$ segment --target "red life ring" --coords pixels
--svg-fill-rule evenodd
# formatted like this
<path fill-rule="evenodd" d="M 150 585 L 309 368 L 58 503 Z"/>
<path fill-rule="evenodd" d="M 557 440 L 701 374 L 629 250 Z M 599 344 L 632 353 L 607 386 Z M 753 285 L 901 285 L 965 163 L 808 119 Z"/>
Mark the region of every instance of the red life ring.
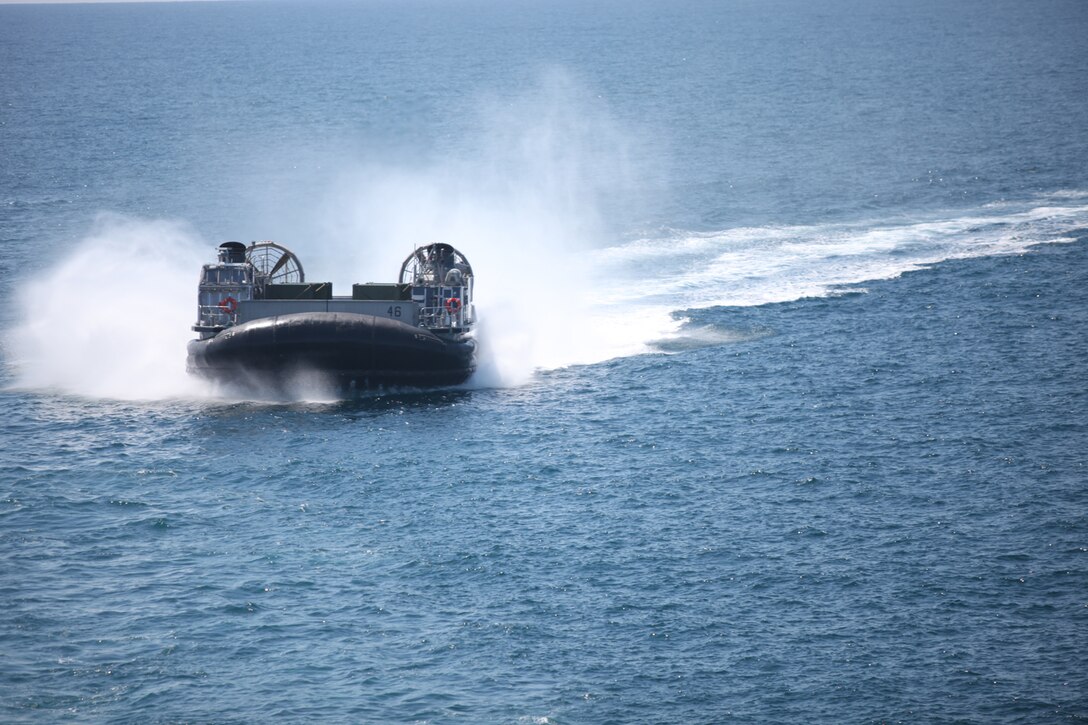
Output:
<path fill-rule="evenodd" d="M 461 309 L 462 305 L 460 298 L 452 297 L 447 299 L 445 304 L 447 311 L 451 314 L 455 314 Z"/>
<path fill-rule="evenodd" d="M 237 300 L 229 296 L 221 300 L 218 305 L 220 309 L 228 314 L 233 315 L 237 310 L 238 305 Z"/>

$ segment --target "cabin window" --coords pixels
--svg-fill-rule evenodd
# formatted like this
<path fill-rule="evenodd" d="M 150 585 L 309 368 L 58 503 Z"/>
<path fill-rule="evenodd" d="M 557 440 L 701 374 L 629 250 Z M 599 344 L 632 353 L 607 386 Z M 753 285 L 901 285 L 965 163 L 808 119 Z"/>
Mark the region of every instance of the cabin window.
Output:
<path fill-rule="evenodd" d="M 247 269 L 240 267 L 210 267 L 205 270 L 203 284 L 212 285 L 236 286 L 248 284 L 247 273 Z"/>

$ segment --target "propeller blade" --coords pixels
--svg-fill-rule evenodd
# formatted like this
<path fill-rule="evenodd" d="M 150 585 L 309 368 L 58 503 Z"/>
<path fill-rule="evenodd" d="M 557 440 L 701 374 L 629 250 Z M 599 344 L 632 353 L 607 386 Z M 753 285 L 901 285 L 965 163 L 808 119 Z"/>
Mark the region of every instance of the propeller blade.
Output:
<path fill-rule="evenodd" d="M 275 264 L 269 272 L 269 276 L 273 276 L 285 265 L 289 262 L 289 257 L 292 256 L 288 254 L 284 254 L 277 260 Z"/>

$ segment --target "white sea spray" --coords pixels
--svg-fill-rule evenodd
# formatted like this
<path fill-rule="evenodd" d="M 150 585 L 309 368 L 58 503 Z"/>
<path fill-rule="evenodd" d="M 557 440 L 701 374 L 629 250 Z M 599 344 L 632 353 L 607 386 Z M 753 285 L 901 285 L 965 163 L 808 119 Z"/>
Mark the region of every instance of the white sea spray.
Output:
<path fill-rule="evenodd" d="M 121 399 L 150 399 L 202 395 L 205 388 L 185 373 L 185 348 L 195 316 L 196 282 L 206 244 L 184 223 L 161 220 L 144 220 L 102 213 L 87 236 L 53 265 L 22 284 L 16 299 L 20 308 L 19 323 L 7 336 L 8 357 L 15 367 L 17 387 L 53 389 L 72 394 Z"/>

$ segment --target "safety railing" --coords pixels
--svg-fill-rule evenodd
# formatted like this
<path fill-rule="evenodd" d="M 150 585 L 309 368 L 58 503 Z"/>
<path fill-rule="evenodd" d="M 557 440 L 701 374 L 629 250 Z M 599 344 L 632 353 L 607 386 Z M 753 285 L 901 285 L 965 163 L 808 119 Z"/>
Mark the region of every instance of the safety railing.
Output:
<path fill-rule="evenodd" d="M 198 289 L 198 318 L 197 327 L 208 328 L 220 328 L 229 327 L 238 323 L 238 313 L 241 302 L 253 299 L 253 286 L 247 285 L 213 284 L 202 281 Z M 204 276 L 222 271 L 218 267 L 206 266 L 204 270 Z"/>
<path fill-rule="evenodd" d="M 237 311 L 239 302 L 231 297 L 226 297 L 223 301 L 213 305 L 198 304 L 198 325 L 206 327 L 227 327 L 237 324 L 238 318 Z"/>
<path fill-rule="evenodd" d="M 468 327 L 472 322 L 472 315 L 471 306 L 464 306 L 458 298 L 452 298 L 445 301 L 441 306 L 429 307 L 421 307 L 419 314 L 419 326 L 434 330 L 450 330 Z"/>

